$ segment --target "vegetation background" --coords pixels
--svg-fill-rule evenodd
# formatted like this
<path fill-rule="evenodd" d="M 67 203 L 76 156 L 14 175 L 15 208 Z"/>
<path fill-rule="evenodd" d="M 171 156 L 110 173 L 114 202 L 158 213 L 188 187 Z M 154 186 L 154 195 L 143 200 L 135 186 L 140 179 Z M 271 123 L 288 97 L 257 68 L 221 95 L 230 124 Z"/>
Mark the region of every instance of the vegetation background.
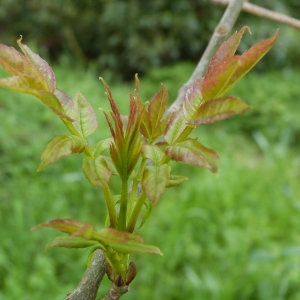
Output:
<path fill-rule="evenodd" d="M 173 167 L 191 179 L 179 187 L 167 192 L 146 226 L 140 230 L 147 242 L 159 246 L 165 257 L 134 256 L 139 273 L 125 299 L 156 299 L 258 300 L 296 300 L 300 298 L 300 154 L 299 32 L 295 29 L 247 14 L 242 12 L 235 29 L 245 25 L 251 26 L 252 36 L 245 34 L 241 50 L 245 50 L 249 45 L 274 34 L 276 28 L 280 27 L 280 38 L 273 49 L 254 70 L 243 79 L 231 93 L 247 101 L 254 108 L 243 115 L 199 129 L 200 138 L 204 144 L 217 150 L 220 156 L 220 174 L 218 178 L 206 171 L 182 165 Z M 101 75 L 110 85 L 117 101 L 126 113 L 128 94 L 134 87 L 133 74 L 140 73 L 142 98 L 147 102 L 159 89 L 162 81 L 170 92 L 170 102 L 176 98 L 178 89 L 188 79 L 224 9 L 204 0 L 192 1 L 175 0 L 171 1 L 74 1 L 2 0 L 0 14 L 0 42 L 16 47 L 16 41 L 22 33 L 24 43 L 32 47 L 53 65 L 59 87 L 72 97 L 78 90 L 91 102 L 99 117 L 99 129 L 91 138 L 91 142 L 109 135 L 104 119 L 97 107 L 108 107 L 102 86 L 98 80 Z M 0 229 L 0 299 L 61 299 L 74 288 L 84 272 L 88 250 L 52 249 L 45 255 L 44 246 L 57 233 L 45 230 L 30 233 L 30 227 L 54 218 L 71 218 L 90 222 L 100 229 L 104 222 L 103 200 L 100 191 L 90 186 L 81 173 L 79 156 L 69 157 L 40 173 L 36 173 L 40 155 L 48 141 L 54 136 L 65 132 L 64 127 L 54 115 L 34 99 L 1 89 L 0 94 Z M 278 1 L 271 0 L 257 1 L 253 2 L 294 17 L 300 16 L 299 0 Z M 108 290 L 109 282 L 105 281 L 100 291 Z"/>

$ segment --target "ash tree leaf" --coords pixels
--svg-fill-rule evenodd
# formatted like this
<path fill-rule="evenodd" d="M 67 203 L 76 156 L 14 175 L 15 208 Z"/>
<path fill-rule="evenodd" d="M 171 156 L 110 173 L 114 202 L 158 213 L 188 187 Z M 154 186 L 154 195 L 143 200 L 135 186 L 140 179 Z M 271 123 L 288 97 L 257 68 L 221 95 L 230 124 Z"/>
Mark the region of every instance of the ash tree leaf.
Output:
<path fill-rule="evenodd" d="M 188 179 L 187 177 L 178 175 L 171 175 L 170 178 L 169 182 L 167 186 L 167 188 L 169 188 L 174 187 L 179 185 L 185 181 L 189 180 Z"/>
<path fill-rule="evenodd" d="M 86 140 L 78 137 L 74 135 L 64 135 L 53 138 L 48 144 L 41 157 L 41 162 L 38 171 L 40 171 L 50 164 L 54 163 L 62 157 L 77 153 L 81 153 L 85 150 L 88 145 Z"/>
<path fill-rule="evenodd" d="M 143 157 L 152 161 L 156 164 L 160 164 L 159 163 L 165 155 L 164 151 L 159 148 L 159 147 L 155 145 L 151 145 L 145 144 L 142 147 L 142 153 Z"/>
<path fill-rule="evenodd" d="M 80 230 L 84 225 L 84 223 L 82 223 L 76 220 L 72 219 L 64 218 L 66 219 L 58 219 L 52 220 L 47 223 L 43 224 L 40 224 L 36 226 L 31 229 L 32 231 L 37 229 L 40 228 L 51 228 L 59 230 L 59 231 L 71 234 Z"/>
<path fill-rule="evenodd" d="M 113 139 L 111 138 L 106 138 L 108 139 L 101 140 L 95 144 L 91 147 L 91 150 L 96 157 L 100 155 L 104 150 L 110 148 L 110 146 L 113 141 Z"/>
<path fill-rule="evenodd" d="M 217 153 L 213 150 L 205 147 L 196 140 L 189 139 L 187 140 L 168 147 L 164 150 L 169 158 L 175 161 L 180 161 L 188 164 L 205 168 L 209 170 L 214 173 L 217 173 L 218 169 L 217 161 L 218 157 Z"/>
<path fill-rule="evenodd" d="M 278 38 L 278 30 L 277 30 L 274 36 L 273 36 L 254 45 L 240 56 L 239 57 L 239 66 L 231 77 L 226 88 L 225 92 L 227 91 L 234 85 L 252 69 L 272 47 L 274 45 Z"/>
<path fill-rule="evenodd" d="M 55 89 L 54 93 L 53 93 L 56 98 L 57 98 L 63 109 L 66 114 L 71 118 L 73 123 L 75 116 L 75 109 L 73 101 L 61 90 L 59 89 Z"/>
<path fill-rule="evenodd" d="M 168 92 L 163 84 L 160 92 L 154 95 L 152 99 L 150 101 L 148 109 L 149 119 L 151 120 L 152 130 L 152 135 L 155 135 L 155 133 L 159 127 L 160 123 L 161 120 L 166 110 L 168 99 Z"/>
<path fill-rule="evenodd" d="M 98 241 L 102 244 L 110 247 L 117 252 L 127 254 L 133 253 L 150 254 L 162 255 L 160 249 L 155 246 L 151 245 L 145 244 L 142 237 L 139 235 L 131 233 L 110 228 L 106 228 L 94 233 L 93 238 Z"/>
<path fill-rule="evenodd" d="M 212 100 L 208 102 L 203 103 L 195 114 L 193 119 L 190 123 L 194 125 L 207 124 L 213 123 L 217 121 L 225 119 L 235 114 L 243 113 L 250 108 L 245 102 L 238 98 L 233 96 L 227 96 L 229 97 L 220 98 Z"/>
<path fill-rule="evenodd" d="M 85 138 L 90 135 L 96 130 L 98 125 L 96 116 L 94 111 L 92 107 L 82 94 L 78 92 L 72 99 L 74 104 L 75 110 L 75 120 L 73 123 L 74 127 L 76 128 L 77 132 L 81 134 L 81 136 Z"/>
<path fill-rule="evenodd" d="M 201 86 L 203 81 L 203 78 L 197 78 L 188 89 L 184 96 L 183 105 L 183 111 L 185 116 L 187 120 L 188 121 L 192 120 L 195 113 L 199 107 L 203 102 L 204 101 L 201 90 Z"/>
<path fill-rule="evenodd" d="M 84 174 L 87 179 L 92 185 L 101 187 L 102 188 L 106 188 L 108 184 L 112 172 L 107 166 L 106 160 L 103 157 L 99 156 L 95 158 L 90 157 L 86 156 L 83 160 L 82 169 Z"/>
<path fill-rule="evenodd" d="M 236 55 L 231 57 L 228 57 L 221 62 L 220 64 L 210 76 L 205 76 L 203 82 L 201 86 L 201 90 L 205 101 L 209 101 L 213 99 L 221 97 L 226 89 L 227 85 L 234 73 L 237 69 L 239 65 L 239 59 Z"/>
<path fill-rule="evenodd" d="M 171 167 L 166 164 L 160 165 L 162 166 L 150 165 L 146 166 L 143 174 L 142 183 L 142 188 L 147 198 L 155 205 L 157 204 L 160 197 L 164 192 L 169 182 L 169 180 L 171 172 Z"/>
<path fill-rule="evenodd" d="M 139 224 L 138 229 L 140 229 L 145 223 L 151 214 L 153 209 L 153 203 L 148 200 L 147 199 L 145 203 L 146 209 L 146 210 L 141 221 L 140 226 Z"/>
<path fill-rule="evenodd" d="M 173 116 L 168 123 L 164 134 L 164 137 L 168 144 L 170 145 L 174 144 L 179 137 L 183 134 L 187 127 L 187 120 L 183 113 L 181 109 L 180 108 Z"/>
<path fill-rule="evenodd" d="M 210 77 L 217 72 L 216 71 L 216 70 L 220 64 L 226 57 L 233 56 L 235 53 L 239 45 L 243 35 L 247 28 L 250 33 L 250 30 L 248 26 L 243 26 L 239 31 L 234 33 L 227 41 L 223 42 L 221 46 L 219 48 L 216 53 L 211 60 L 208 67 L 206 72 L 205 77 Z"/>
<path fill-rule="evenodd" d="M 19 46 L 32 65 L 36 70 L 39 75 L 39 77 L 44 86 L 46 91 L 53 93 L 56 87 L 56 82 L 55 75 L 52 69 L 46 61 L 42 59 L 39 55 L 34 53 L 28 46 L 21 43 L 22 38 L 20 38 L 17 42 Z"/>
<path fill-rule="evenodd" d="M 84 248 L 94 246 L 96 246 L 104 250 L 104 247 L 97 241 L 93 240 L 89 240 L 81 237 L 67 236 L 57 236 L 51 241 L 46 245 L 46 247 L 45 251 L 52 247 L 74 248 Z"/>

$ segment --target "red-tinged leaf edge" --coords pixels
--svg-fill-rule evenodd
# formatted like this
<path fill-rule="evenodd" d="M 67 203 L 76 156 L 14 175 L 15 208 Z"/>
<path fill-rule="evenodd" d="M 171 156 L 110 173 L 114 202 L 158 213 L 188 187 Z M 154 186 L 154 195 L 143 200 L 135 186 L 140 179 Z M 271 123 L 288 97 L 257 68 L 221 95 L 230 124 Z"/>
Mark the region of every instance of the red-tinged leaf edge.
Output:
<path fill-rule="evenodd" d="M 189 124 L 193 125 L 210 124 L 230 117 L 235 114 L 240 114 L 244 112 L 250 108 L 244 101 L 236 97 L 232 96 L 227 96 L 229 97 L 220 98 L 212 100 L 208 102 L 203 103 L 195 114 L 194 119 L 189 122 Z"/>

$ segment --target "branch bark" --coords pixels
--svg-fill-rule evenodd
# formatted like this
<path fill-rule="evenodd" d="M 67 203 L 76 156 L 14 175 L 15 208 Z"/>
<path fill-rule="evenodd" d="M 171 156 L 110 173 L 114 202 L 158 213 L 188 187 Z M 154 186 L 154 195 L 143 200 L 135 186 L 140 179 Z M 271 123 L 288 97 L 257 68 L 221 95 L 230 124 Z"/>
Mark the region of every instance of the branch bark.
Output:
<path fill-rule="evenodd" d="M 106 259 L 104 253 L 101 249 L 97 249 L 94 253 L 89 266 L 85 272 L 80 282 L 74 291 L 67 295 L 66 300 L 95 300 L 96 298 L 98 289 L 105 273 L 105 267 Z"/>
<path fill-rule="evenodd" d="M 247 0 L 231 0 L 221 20 L 216 28 L 212 37 L 202 57 L 192 75 L 186 84 L 181 89 L 177 98 L 168 110 L 168 114 L 176 110 L 182 105 L 183 97 L 187 89 L 196 78 L 203 76 L 211 59 L 220 45 L 226 38 L 229 33 L 232 29 L 237 18 L 241 10 L 243 3 Z M 90 267 L 86 271 L 82 279 L 75 290 L 67 296 L 66 300 L 96 300 L 97 291 L 100 285 L 105 272 L 105 257 L 102 250 L 96 250 L 93 256 Z M 112 300 L 119 299 L 121 295 L 127 292 L 126 286 L 121 290 L 113 284 L 111 289 L 100 300 Z"/>
<path fill-rule="evenodd" d="M 196 79 L 204 75 L 210 61 L 214 54 L 221 44 L 226 38 L 232 29 L 241 10 L 243 5 L 247 0 L 231 0 L 228 6 L 214 32 L 209 43 L 198 64 L 193 73 L 187 82 L 182 86 L 176 99 L 173 103 L 168 110 L 168 114 L 173 112 L 177 110 L 181 107 L 184 96 L 188 88 L 193 82 Z"/>
<path fill-rule="evenodd" d="M 278 22 L 284 24 L 289 25 L 298 29 L 300 29 L 300 20 L 290 17 L 278 12 L 275 12 L 271 10 L 249 3 L 244 3 L 242 9 L 245 11 L 258 16 Z M 221 5 L 228 5 L 230 2 L 230 0 L 212 0 L 213 3 Z"/>

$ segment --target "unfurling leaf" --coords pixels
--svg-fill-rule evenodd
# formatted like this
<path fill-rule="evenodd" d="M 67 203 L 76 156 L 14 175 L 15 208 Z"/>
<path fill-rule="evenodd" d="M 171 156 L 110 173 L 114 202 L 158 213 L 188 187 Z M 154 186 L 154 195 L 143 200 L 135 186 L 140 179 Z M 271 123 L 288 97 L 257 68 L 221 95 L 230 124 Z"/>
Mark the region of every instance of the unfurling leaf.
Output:
<path fill-rule="evenodd" d="M 138 228 L 138 229 L 142 227 L 145 223 L 151 214 L 153 209 L 153 203 L 146 199 L 145 206 L 146 206 L 146 210 L 144 214 L 140 224 Z"/>
<path fill-rule="evenodd" d="M 96 246 L 104 250 L 104 247 L 97 241 L 93 240 L 89 240 L 81 237 L 67 236 L 60 236 L 56 237 L 46 245 L 46 247 L 45 251 L 52 247 L 56 247 L 73 248 L 84 248 L 94 246 Z"/>
<path fill-rule="evenodd" d="M 202 104 L 194 115 L 194 116 L 190 123 L 194 125 L 207 124 L 213 123 L 220 120 L 226 119 L 232 115 L 244 112 L 250 108 L 245 102 L 238 98 L 233 96 L 227 96 L 229 97 L 220 98 L 209 101 Z"/>
<path fill-rule="evenodd" d="M 142 146 L 142 154 L 146 159 L 150 159 L 152 161 L 156 164 L 160 164 L 159 163 L 165 155 L 164 151 L 159 148 L 158 146 L 154 145 L 148 145 L 146 144 Z"/>
<path fill-rule="evenodd" d="M 185 181 L 189 180 L 188 179 L 187 177 L 178 175 L 171 175 L 170 178 L 169 182 L 167 186 L 167 188 L 168 188 L 180 185 L 182 183 Z"/>
<path fill-rule="evenodd" d="M 78 92 L 73 98 L 72 100 L 74 104 L 75 111 L 75 115 L 73 124 L 77 131 L 77 132 L 81 134 L 81 136 L 85 138 L 93 133 L 96 129 L 98 125 L 95 113 L 92 107 L 82 94 Z"/>
<path fill-rule="evenodd" d="M 59 136 L 50 141 L 43 153 L 41 157 L 41 162 L 38 171 L 40 171 L 50 164 L 54 163 L 62 157 L 67 156 L 71 154 L 78 153 L 82 153 L 86 148 L 88 144 L 86 140 L 78 137 L 74 135 L 62 135 L 64 136 Z"/>
<path fill-rule="evenodd" d="M 183 162 L 188 164 L 205 168 L 210 170 L 211 172 L 216 173 L 218 169 L 217 161 L 218 157 L 217 153 L 213 150 L 205 147 L 197 141 L 192 139 L 187 140 L 176 144 L 172 146 L 167 147 L 165 151 L 168 157 L 173 160 Z"/>
<path fill-rule="evenodd" d="M 166 164 L 164 164 L 160 166 L 153 165 L 149 165 L 145 168 L 142 180 L 142 188 L 147 198 L 155 205 L 157 204 L 160 197 L 164 192 L 167 185 L 168 185 L 171 171 L 171 167 Z"/>
<path fill-rule="evenodd" d="M 85 176 L 92 185 L 101 187 L 102 188 L 106 188 L 110 178 L 112 171 L 108 169 L 106 161 L 103 157 L 99 156 L 95 158 L 90 157 L 86 156 L 83 160 L 82 169 Z"/>

